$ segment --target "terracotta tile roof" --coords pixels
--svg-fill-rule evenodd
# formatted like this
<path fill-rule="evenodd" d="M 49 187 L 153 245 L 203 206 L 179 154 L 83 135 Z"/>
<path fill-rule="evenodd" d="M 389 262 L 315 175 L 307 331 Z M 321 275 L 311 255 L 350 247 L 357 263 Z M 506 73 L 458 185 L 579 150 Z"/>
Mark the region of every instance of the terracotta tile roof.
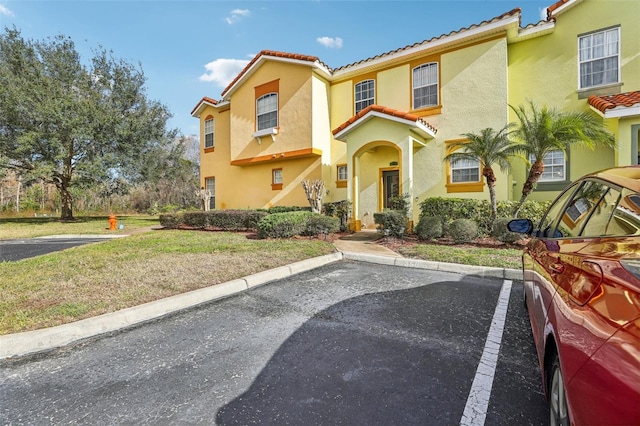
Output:
<path fill-rule="evenodd" d="M 501 15 L 488 20 L 483 21 L 478 24 L 474 24 L 467 27 L 464 27 L 456 31 L 452 31 L 448 33 L 426 40 L 409 45 L 365 59 L 343 66 L 334 69 L 334 71 L 344 70 L 364 63 L 402 52 L 406 50 L 430 43 L 434 41 L 441 40 L 454 35 L 476 28 L 513 16 L 520 16 L 521 12 L 521 8 L 515 8 Z"/>
<path fill-rule="evenodd" d="M 630 92 L 605 96 L 597 96 L 593 95 L 588 98 L 588 104 L 603 113 L 607 110 L 619 107 L 630 107 L 640 104 L 640 91 L 636 91 Z"/>
<path fill-rule="evenodd" d="M 371 112 L 376 112 L 422 124 L 434 133 L 436 133 L 437 129 L 428 123 L 418 115 L 413 114 L 377 105 L 371 105 L 362 110 L 332 131 L 333 135 L 336 135 L 361 119 Z"/>
<path fill-rule="evenodd" d="M 191 113 L 192 116 L 200 106 L 204 103 L 208 103 L 214 105 L 215 105 L 219 102 L 209 97 L 203 97 L 192 110 Z"/>
<path fill-rule="evenodd" d="M 560 7 L 569 2 L 573 0 L 560 0 L 555 3 L 547 8 L 547 19 L 548 21 L 553 19 L 553 12 Z"/>
<path fill-rule="evenodd" d="M 268 50 L 263 50 L 254 57 L 245 67 L 222 92 L 223 97 L 235 84 L 239 80 L 243 77 L 246 72 L 263 56 L 267 56 L 311 62 L 311 63 L 320 62 L 329 69 L 331 69 L 320 61 L 318 57 L 307 55 L 290 53 Z"/>

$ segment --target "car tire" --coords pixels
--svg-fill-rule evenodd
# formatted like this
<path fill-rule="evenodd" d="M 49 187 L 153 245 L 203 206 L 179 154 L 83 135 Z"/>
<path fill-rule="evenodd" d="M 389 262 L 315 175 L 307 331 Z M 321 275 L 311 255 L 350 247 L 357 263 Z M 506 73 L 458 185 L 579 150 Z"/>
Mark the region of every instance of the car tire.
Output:
<path fill-rule="evenodd" d="M 566 391 L 563 380 L 559 359 L 556 353 L 552 361 L 549 376 L 549 403 L 550 425 L 553 426 L 566 426 L 570 425 L 570 422 L 566 397 Z"/>

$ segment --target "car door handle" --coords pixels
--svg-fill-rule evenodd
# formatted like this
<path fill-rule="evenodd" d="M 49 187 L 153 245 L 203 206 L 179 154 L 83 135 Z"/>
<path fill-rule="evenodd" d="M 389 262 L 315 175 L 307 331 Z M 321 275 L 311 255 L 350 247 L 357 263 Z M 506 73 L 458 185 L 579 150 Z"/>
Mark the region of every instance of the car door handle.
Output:
<path fill-rule="evenodd" d="M 560 274 L 564 272 L 564 265 L 561 263 L 553 263 L 549 265 L 549 268 L 552 273 L 556 273 Z"/>

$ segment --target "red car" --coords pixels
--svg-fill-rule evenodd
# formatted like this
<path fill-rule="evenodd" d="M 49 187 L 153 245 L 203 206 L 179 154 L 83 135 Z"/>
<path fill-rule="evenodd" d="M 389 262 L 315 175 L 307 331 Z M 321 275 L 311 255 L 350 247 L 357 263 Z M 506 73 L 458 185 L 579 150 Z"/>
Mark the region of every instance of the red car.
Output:
<path fill-rule="evenodd" d="M 531 238 L 523 253 L 524 295 L 543 379 L 544 390 L 549 401 L 551 425 L 640 425 L 640 165 L 606 170 L 585 176 L 572 184 L 557 197 L 537 227 L 528 219 L 515 219 L 508 223 L 509 230 L 529 234 Z"/>

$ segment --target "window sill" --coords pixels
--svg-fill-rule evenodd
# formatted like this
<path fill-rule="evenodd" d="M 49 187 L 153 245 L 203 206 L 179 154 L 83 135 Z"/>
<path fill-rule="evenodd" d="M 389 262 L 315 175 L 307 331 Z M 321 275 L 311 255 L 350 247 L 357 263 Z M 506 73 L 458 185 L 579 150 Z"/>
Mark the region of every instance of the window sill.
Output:
<path fill-rule="evenodd" d="M 282 190 L 283 184 L 279 183 L 281 184 L 271 184 L 272 190 Z"/>
<path fill-rule="evenodd" d="M 213 152 L 215 151 L 215 147 L 205 147 L 204 149 L 204 153 L 208 153 Z"/>
<path fill-rule="evenodd" d="M 578 99 L 585 99 L 592 95 L 600 96 L 604 96 L 613 94 L 617 93 L 621 93 L 621 89 L 624 83 L 620 82 L 605 85 L 595 86 L 590 87 L 577 90 Z"/>
<path fill-rule="evenodd" d="M 414 108 L 411 112 L 414 114 L 421 116 L 429 116 L 434 115 L 441 114 L 442 107 L 441 103 L 440 105 L 428 106 L 415 109 Z"/>
<path fill-rule="evenodd" d="M 279 129 L 276 127 L 272 128 L 264 129 L 254 132 L 252 136 L 257 139 L 259 144 L 261 143 L 261 139 L 266 136 L 270 136 L 273 142 L 275 142 L 275 135 L 279 134 Z"/>
<path fill-rule="evenodd" d="M 345 180 L 338 180 L 340 181 L 336 181 L 336 188 L 346 188 L 347 186 L 347 181 Z"/>
<path fill-rule="evenodd" d="M 483 192 L 484 188 L 484 182 L 475 182 L 473 183 L 450 183 L 446 185 L 448 194 L 449 193 L 474 192 Z"/>

